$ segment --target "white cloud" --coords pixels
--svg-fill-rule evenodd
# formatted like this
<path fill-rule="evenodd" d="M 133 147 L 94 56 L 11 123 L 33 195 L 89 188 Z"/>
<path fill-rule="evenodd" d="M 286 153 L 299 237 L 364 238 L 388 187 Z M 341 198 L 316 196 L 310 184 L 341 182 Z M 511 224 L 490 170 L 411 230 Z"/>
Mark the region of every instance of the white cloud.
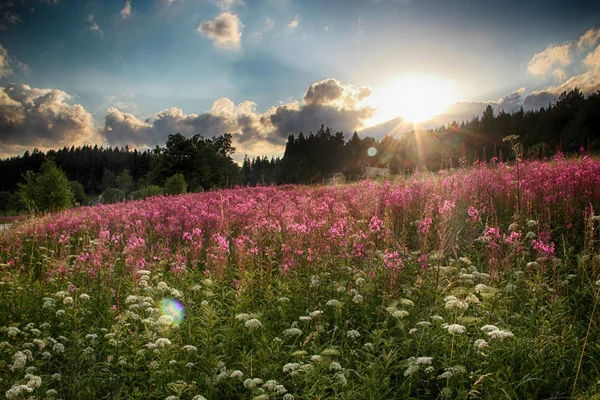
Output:
<path fill-rule="evenodd" d="M 27 65 L 22 63 L 15 58 L 8 55 L 7 50 L 0 44 L 0 78 L 6 77 L 11 75 L 15 73 L 20 73 L 25 76 L 28 73 L 29 69 Z"/>
<path fill-rule="evenodd" d="M 120 12 L 120 15 L 122 19 L 127 19 L 132 17 L 135 13 L 130 0 L 127 0 L 124 5 Z"/>
<path fill-rule="evenodd" d="M 210 38 L 216 46 L 226 48 L 239 48 L 242 35 L 241 30 L 243 26 L 238 16 L 229 12 L 223 12 L 212 21 L 203 21 L 196 30 L 200 33 Z"/>
<path fill-rule="evenodd" d="M 22 22 L 22 21 L 21 17 L 17 14 L 10 12 L 6 12 L 4 15 L 6 21 L 10 24 L 15 25 Z"/>
<path fill-rule="evenodd" d="M 42 149 L 55 148 L 65 146 L 96 143 L 102 143 L 101 138 L 96 134 L 91 114 L 78 104 L 70 104 L 71 95 L 57 89 L 44 89 L 32 88 L 27 85 L 16 85 L 12 84 L 0 88 L 0 155 L 11 155 L 35 147 Z"/>
<path fill-rule="evenodd" d="M 549 45 L 545 51 L 535 54 L 528 64 L 527 72 L 532 75 L 543 76 L 551 73 L 556 65 L 567 66 L 571 64 L 571 53 L 572 43 L 567 43 L 560 45 Z"/>
<path fill-rule="evenodd" d="M 584 64 L 593 69 L 600 69 L 600 45 L 592 52 L 591 52 L 587 55 L 583 61 Z"/>
<path fill-rule="evenodd" d="M 576 46 L 580 49 L 587 47 L 591 47 L 595 45 L 599 40 L 600 42 L 600 28 L 593 28 L 588 30 L 585 34 L 581 36 Z"/>
<path fill-rule="evenodd" d="M 90 24 L 89 29 L 90 31 L 97 32 L 99 33 L 102 38 L 103 36 L 103 32 L 96 21 L 94 15 L 90 14 L 89 13 L 87 20 L 89 23 Z"/>
<path fill-rule="evenodd" d="M 217 0 L 217 5 L 220 9 L 224 11 L 228 11 L 232 9 L 233 7 L 237 6 L 241 6 L 245 5 L 245 4 L 244 0 Z"/>
<path fill-rule="evenodd" d="M 275 23 L 275 22 L 272 18 L 268 17 L 265 17 L 263 22 L 266 29 L 271 29 L 274 27 Z"/>
<path fill-rule="evenodd" d="M 294 19 L 287 24 L 288 28 L 293 30 L 299 27 L 299 15 L 296 15 Z"/>

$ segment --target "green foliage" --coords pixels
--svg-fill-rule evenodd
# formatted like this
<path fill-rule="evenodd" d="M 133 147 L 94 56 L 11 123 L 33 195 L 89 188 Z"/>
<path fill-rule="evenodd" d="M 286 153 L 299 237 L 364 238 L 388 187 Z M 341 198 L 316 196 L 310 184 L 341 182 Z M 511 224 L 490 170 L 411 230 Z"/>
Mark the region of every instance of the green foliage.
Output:
<path fill-rule="evenodd" d="M 131 192 L 134 187 L 134 183 L 133 178 L 129 170 L 125 169 L 115 178 L 116 187 L 127 195 Z"/>
<path fill-rule="evenodd" d="M 146 185 L 135 191 L 131 193 L 132 198 L 135 200 L 139 200 L 158 195 L 162 194 L 162 191 L 160 187 L 156 185 Z"/>
<path fill-rule="evenodd" d="M 88 201 L 88 196 L 85 194 L 84 187 L 80 182 L 76 181 L 69 181 L 69 184 L 71 188 L 74 195 L 75 201 L 82 205 L 86 204 Z"/>
<path fill-rule="evenodd" d="M 170 195 L 185 194 L 187 189 L 187 184 L 184 177 L 182 173 L 177 173 L 167 179 L 165 183 L 164 189 L 166 194 Z"/>
<path fill-rule="evenodd" d="M 41 166 L 40 173 L 36 174 L 30 171 L 23 175 L 24 182 L 19 184 L 19 190 L 18 194 L 23 202 L 31 209 L 39 211 L 56 211 L 65 209 L 70 207 L 74 204 L 75 198 L 70 184 L 64 172 L 60 170 L 52 160 L 47 160 Z"/>
<path fill-rule="evenodd" d="M 115 188 L 108 188 L 103 192 L 102 196 L 103 200 L 103 203 L 107 204 L 111 204 L 119 202 L 125 200 L 126 196 L 124 192 L 122 190 Z"/>
<path fill-rule="evenodd" d="M 7 191 L 1 191 L 0 194 L 0 208 L 1 209 L 5 217 L 7 212 L 11 207 L 14 200 L 13 199 L 14 195 L 11 193 Z"/>

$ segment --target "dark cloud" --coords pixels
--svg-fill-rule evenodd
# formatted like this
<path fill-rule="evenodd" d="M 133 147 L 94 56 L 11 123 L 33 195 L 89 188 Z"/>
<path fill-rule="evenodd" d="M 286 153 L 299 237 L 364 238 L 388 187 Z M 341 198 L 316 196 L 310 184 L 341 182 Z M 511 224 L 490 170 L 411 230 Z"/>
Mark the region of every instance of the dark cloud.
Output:
<path fill-rule="evenodd" d="M 81 105 L 67 103 L 71 96 L 64 92 L 56 89 L 42 89 L 32 88 L 27 85 L 9 85 L 0 89 L 0 154 L 5 155 L 23 151 L 25 149 L 36 147 L 43 149 L 96 142 L 100 139 L 95 133 L 92 117 Z"/>

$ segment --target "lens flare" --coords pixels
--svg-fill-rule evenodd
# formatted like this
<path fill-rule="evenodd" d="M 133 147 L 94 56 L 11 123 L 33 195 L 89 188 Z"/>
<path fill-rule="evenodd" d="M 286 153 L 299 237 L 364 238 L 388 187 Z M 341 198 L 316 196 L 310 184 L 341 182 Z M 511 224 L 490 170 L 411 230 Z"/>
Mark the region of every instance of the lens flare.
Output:
<path fill-rule="evenodd" d="M 374 147 L 370 147 L 367 151 L 368 155 L 371 157 L 375 156 L 377 153 L 377 149 Z"/>
<path fill-rule="evenodd" d="M 183 320 L 185 315 L 183 306 L 178 300 L 171 298 L 166 298 L 160 301 L 160 306 L 161 314 L 170 316 L 175 324 L 180 324 Z"/>

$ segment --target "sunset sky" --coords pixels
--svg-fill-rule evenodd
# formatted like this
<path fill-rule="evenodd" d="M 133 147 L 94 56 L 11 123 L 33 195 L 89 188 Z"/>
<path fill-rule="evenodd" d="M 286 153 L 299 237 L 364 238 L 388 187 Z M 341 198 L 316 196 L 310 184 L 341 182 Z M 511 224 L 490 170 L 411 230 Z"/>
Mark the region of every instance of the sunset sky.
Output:
<path fill-rule="evenodd" d="M 0 157 L 15 155 L 34 147 L 44 149 L 92 143 L 146 148 L 164 144 L 168 133 L 199 134 L 209 137 L 229 132 L 234 135 L 238 158 L 248 155 L 281 155 L 288 135 L 317 130 L 322 123 L 349 135 L 354 131 L 379 138 L 387 134 L 398 135 L 417 126 L 429 128 L 478 115 L 487 104 L 508 111 L 544 107 L 562 91 L 577 86 L 587 93 L 600 89 L 600 1 L 377 0 L 19 0 L 1 0 L 0 9 Z"/>

